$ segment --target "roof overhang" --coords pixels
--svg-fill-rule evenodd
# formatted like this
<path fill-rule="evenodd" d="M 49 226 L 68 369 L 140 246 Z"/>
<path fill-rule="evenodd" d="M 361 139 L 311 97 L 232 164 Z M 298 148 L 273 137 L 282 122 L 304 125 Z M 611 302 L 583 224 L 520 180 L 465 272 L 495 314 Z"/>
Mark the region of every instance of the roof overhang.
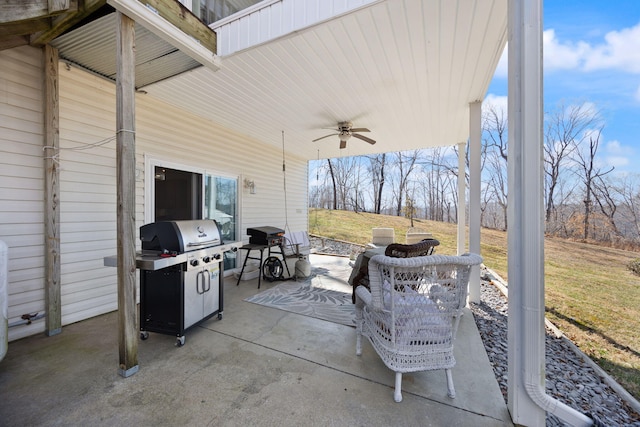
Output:
<path fill-rule="evenodd" d="M 371 3 L 224 56 L 219 71 L 202 66 L 173 42 L 158 38 L 145 22 L 137 35 L 136 46 L 137 56 L 144 56 L 154 47 L 165 45 L 174 55 L 183 55 L 170 63 L 176 71 L 148 78 L 168 66 L 151 68 L 142 58 L 136 73 L 136 85 L 151 96 L 252 138 L 285 149 L 292 155 L 310 159 L 389 152 L 454 145 L 467 140 L 469 133 L 469 104 L 484 99 L 507 39 L 507 0 L 384 0 Z M 61 58 L 68 58 L 75 49 L 77 58 L 72 61 L 94 71 L 98 61 L 115 70 L 115 60 L 105 60 L 109 38 L 95 37 L 99 23 L 95 21 L 63 36 L 64 43 L 57 41 Z M 331 132 L 341 121 L 352 121 L 355 127 L 365 127 L 372 131 L 365 135 L 377 141 L 374 146 L 353 137 L 348 141 L 346 149 L 341 151 L 338 137 L 312 141 Z M 111 4 L 130 3 L 124 0 L 108 0 Z M 98 72 L 114 79 L 113 72 Z M 112 24 L 102 22 L 104 32 Z M 241 12 L 235 19 L 244 19 Z M 253 7 L 250 13 L 260 13 Z"/>

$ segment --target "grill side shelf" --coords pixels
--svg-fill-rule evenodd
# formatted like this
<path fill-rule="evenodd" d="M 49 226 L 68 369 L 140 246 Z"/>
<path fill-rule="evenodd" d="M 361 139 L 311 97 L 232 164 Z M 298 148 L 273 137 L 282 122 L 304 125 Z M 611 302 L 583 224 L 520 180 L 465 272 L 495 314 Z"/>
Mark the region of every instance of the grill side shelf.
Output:
<path fill-rule="evenodd" d="M 170 257 L 162 257 L 154 255 L 144 255 L 140 253 L 136 253 L 136 268 L 143 270 L 151 270 L 153 271 L 169 267 L 175 265 L 187 262 L 187 254 L 185 253 Z M 117 267 L 117 258 L 116 254 L 111 256 L 105 257 L 103 259 L 104 266 L 111 267 Z"/>

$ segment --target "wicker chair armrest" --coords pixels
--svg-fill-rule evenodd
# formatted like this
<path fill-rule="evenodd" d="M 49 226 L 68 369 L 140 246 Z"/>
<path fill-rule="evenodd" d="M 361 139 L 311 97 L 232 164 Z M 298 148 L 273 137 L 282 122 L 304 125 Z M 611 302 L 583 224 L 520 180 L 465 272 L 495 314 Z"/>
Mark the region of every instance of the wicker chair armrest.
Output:
<path fill-rule="evenodd" d="M 371 294 L 369 290 L 363 286 L 358 286 L 355 291 L 357 298 L 361 300 L 364 304 L 365 305 L 370 306 L 372 302 L 372 299 Z"/>
<path fill-rule="evenodd" d="M 435 246 L 437 246 L 441 243 L 435 239 L 426 239 L 413 244 L 403 244 L 395 243 L 387 246 L 385 250 L 385 255 L 388 256 L 404 258 L 429 255 L 433 253 Z"/>

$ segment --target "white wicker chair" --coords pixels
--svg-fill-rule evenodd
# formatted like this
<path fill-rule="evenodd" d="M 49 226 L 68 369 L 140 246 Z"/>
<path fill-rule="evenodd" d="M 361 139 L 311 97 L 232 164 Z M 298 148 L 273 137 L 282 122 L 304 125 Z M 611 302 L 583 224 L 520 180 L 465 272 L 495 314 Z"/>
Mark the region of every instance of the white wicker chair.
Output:
<path fill-rule="evenodd" d="M 394 400 L 399 403 L 402 399 L 401 388 L 402 373 L 409 372 L 444 369 L 447 377 L 448 394 L 452 399 L 456 396 L 450 369 L 455 365 L 453 347 L 460 316 L 466 303 L 470 269 L 474 265 L 478 265 L 483 261 L 479 255 L 467 254 L 460 256 L 433 255 L 410 258 L 395 258 L 377 254 L 369 262 L 369 290 L 362 286 L 356 288 L 356 325 L 357 331 L 356 354 L 362 355 L 362 335 L 366 336 L 387 367 L 396 372 Z"/>

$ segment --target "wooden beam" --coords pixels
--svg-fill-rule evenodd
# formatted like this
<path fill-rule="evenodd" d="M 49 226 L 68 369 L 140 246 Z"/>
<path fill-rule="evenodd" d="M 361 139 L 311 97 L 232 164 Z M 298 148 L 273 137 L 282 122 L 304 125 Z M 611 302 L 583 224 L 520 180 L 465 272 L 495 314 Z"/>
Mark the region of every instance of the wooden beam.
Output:
<path fill-rule="evenodd" d="M 58 50 L 46 44 L 43 50 L 44 56 L 44 127 L 45 187 L 45 282 L 46 318 L 45 334 L 49 336 L 56 335 L 61 332 L 61 274 L 60 251 L 60 217 L 59 200 L 60 190 L 59 186 L 60 178 L 60 173 L 58 161 L 59 145 L 59 87 L 58 64 Z"/>
<path fill-rule="evenodd" d="M 11 36 L 19 36 L 27 35 L 31 34 L 35 32 L 47 30 L 50 26 L 49 19 L 42 19 L 40 20 L 34 20 L 22 21 L 0 24 L 0 37 Z"/>
<path fill-rule="evenodd" d="M 49 13 L 51 14 L 65 11 L 69 9 L 70 5 L 70 0 L 48 0 L 48 5 Z"/>
<path fill-rule="evenodd" d="M 12 36 L 8 37 L 0 37 L 0 51 L 20 46 L 28 45 L 29 43 L 28 37 L 24 36 Z"/>
<path fill-rule="evenodd" d="M 0 3 L 0 23 L 44 18 L 65 12 L 69 9 L 70 0 L 5 0 Z"/>
<path fill-rule="evenodd" d="M 137 357 L 138 343 L 138 329 L 136 325 L 136 264 L 135 241 L 135 21 L 117 11 L 116 52 L 116 63 L 117 67 L 116 86 L 117 202 L 117 270 L 118 292 L 119 368 L 118 373 L 124 377 L 129 377 L 139 370 Z"/>
<path fill-rule="evenodd" d="M 138 0 L 142 3 L 151 7 L 158 12 L 159 15 L 185 33 L 193 37 L 209 50 L 215 54 L 217 51 L 217 42 L 216 33 L 197 17 L 187 8 L 176 0 Z"/>
<path fill-rule="evenodd" d="M 34 46 L 41 46 L 48 43 L 102 7 L 106 4 L 106 0 L 83 0 L 78 6 L 78 0 L 71 0 L 70 11 L 51 20 L 50 26 L 48 29 L 32 34 L 30 38 L 30 44 Z"/>

